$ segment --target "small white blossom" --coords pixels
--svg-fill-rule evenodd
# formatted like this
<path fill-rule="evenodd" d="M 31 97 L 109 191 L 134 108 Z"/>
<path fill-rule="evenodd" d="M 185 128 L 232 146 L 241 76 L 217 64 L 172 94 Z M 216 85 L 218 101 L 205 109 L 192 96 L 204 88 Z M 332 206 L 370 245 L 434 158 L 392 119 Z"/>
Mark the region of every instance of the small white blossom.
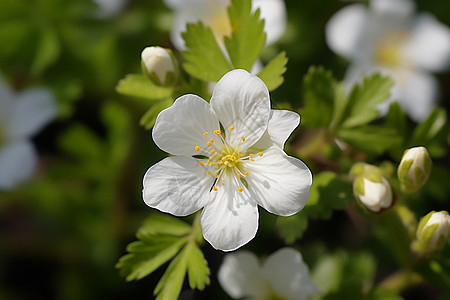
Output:
<path fill-rule="evenodd" d="M 429 14 L 414 15 L 414 3 L 408 0 L 371 0 L 369 8 L 362 4 L 356 4 L 350 5 L 337 12 L 329 21 L 326 28 L 326 35 L 328 46 L 338 54 L 350 60 L 351 64 L 346 75 L 346 82 L 350 86 L 363 76 L 375 72 L 380 72 L 393 78 L 395 83 L 391 90 L 391 98 L 380 106 L 380 112 L 385 113 L 393 100 L 398 100 L 402 107 L 414 121 L 420 121 L 427 117 L 434 105 L 437 97 L 438 89 L 437 81 L 430 73 L 447 69 L 450 63 L 450 29 Z"/>
<path fill-rule="evenodd" d="M 35 169 L 37 162 L 37 157 L 35 149 L 30 139 L 35 134 L 51 120 L 56 116 L 56 110 L 52 95 L 47 89 L 41 88 L 32 88 L 17 94 L 12 91 L 0 76 L 0 189 L 10 189 L 29 178 Z"/>
<path fill-rule="evenodd" d="M 274 253 L 267 258 L 261 267 L 257 257 L 253 253 L 246 251 L 240 251 L 226 256 L 219 270 L 218 279 L 222 287 L 232 298 L 237 299 L 269 300 L 274 299 L 297 300 L 307 300 L 312 296 L 320 292 L 316 286 L 309 277 L 309 271 L 308 267 L 304 262 L 300 253 L 292 248 L 283 248 Z"/>
<path fill-rule="evenodd" d="M 401 184 L 402 191 L 405 193 L 413 193 L 417 191 L 426 183 L 431 172 L 431 168 L 432 162 L 427 150 L 425 147 L 416 147 L 405 150 L 397 171 L 398 178 Z"/>
<path fill-rule="evenodd" d="M 152 47 L 147 47 L 142 51 L 141 56 L 142 65 L 144 73 L 157 85 L 163 86 L 167 86 L 172 84 L 176 81 L 178 72 L 175 59 L 172 54 L 171 50 L 156 46 Z"/>
<path fill-rule="evenodd" d="M 180 50 L 185 50 L 184 41 L 181 36 L 181 33 L 186 31 L 186 24 L 201 21 L 211 28 L 217 40 L 222 44 L 224 36 L 230 35 L 231 31 L 231 27 L 227 13 L 227 8 L 230 4 L 230 0 L 164 0 L 167 6 L 173 9 L 175 14 L 173 27 L 171 33 L 171 40 L 175 47 Z M 285 30 L 287 21 L 285 4 L 283 0 L 252 0 L 252 10 L 260 9 L 260 17 L 265 20 L 264 30 L 267 35 L 266 44 L 271 44 L 278 40 L 283 34 Z"/>
<path fill-rule="evenodd" d="M 420 222 L 416 233 L 417 239 L 413 244 L 413 248 L 417 251 L 424 253 L 439 251 L 444 245 L 450 235 L 450 217 L 447 211 L 442 211 L 438 212 L 432 211 L 422 218 Z"/>
<path fill-rule="evenodd" d="M 294 214 L 301 210 L 307 201 L 312 180 L 311 172 L 301 160 L 286 155 L 283 150 L 284 143 L 300 121 L 299 115 L 291 111 L 271 110 L 268 90 L 264 83 L 257 77 L 243 70 L 233 70 L 226 74 L 216 85 L 210 103 L 195 95 L 184 95 L 177 99 L 171 107 L 161 112 L 158 116 L 152 133 L 154 141 L 159 148 L 175 156 L 168 157 L 151 167 L 144 176 L 143 199 L 148 206 L 179 216 L 189 215 L 204 207 L 201 217 L 201 225 L 204 237 L 214 248 L 226 251 L 234 250 L 245 244 L 255 236 L 258 226 L 258 205 L 275 214 L 286 216 Z"/>

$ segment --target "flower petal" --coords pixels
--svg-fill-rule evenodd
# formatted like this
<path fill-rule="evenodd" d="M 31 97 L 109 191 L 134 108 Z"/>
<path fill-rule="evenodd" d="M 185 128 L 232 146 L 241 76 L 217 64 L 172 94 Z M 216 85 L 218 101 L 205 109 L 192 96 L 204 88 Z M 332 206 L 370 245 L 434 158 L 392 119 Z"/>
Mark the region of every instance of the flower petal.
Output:
<path fill-rule="evenodd" d="M 207 204 L 210 198 L 210 189 L 213 183 L 213 177 L 207 176 L 204 170 L 199 164 L 197 159 L 184 157 L 168 157 L 149 168 L 144 177 L 143 182 L 143 200 L 149 206 L 177 216 L 185 216 L 195 212 Z"/>
<path fill-rule="evenodd" d="M 168 153 L 175 155 L 184 155 L 191 156 L 203 153 L 196 151 L 195 147 L 206 148 L 206 145 L 214 131 L 219 129 L 219 124 L 216 117 L 209 104 L 204 100 L 198 96 L 194 95 L 185 95 L 178 98 L 172 106 L 162 111 L 158 116 L 152 133 L 154 142 L 159 148 Z M 220 139 L 216 139 L 215 143 L 221 143 Z M 205 132 L 209 132 L 209 135 L 204 135 Z"/>
<path fill-rule="evenodd" d="M 275 42 L 283 35 L 286 28 L 287 20 L 286 12 L 286 8 L 283 0 L 252 0 L 252 8 L 254 12 L 258 7 L 260 10 L 260 18 L 265 19 L 264 30 L 267 34 L 266 41 L 266 46 Z"/>
<path fill-rule="evenodd" d="M 0 189 L 11 189 L 19 183 L 27 179 L 32 175 L 37 163 L 37 158 L 35 150 L 31 142 L 27 140 L 21 140 L 1 146 L 0 150 Z"/>
<path fill-rule="evenodd" d="M 238 192 L 238 187 L 233 182 L 232 175 L 224 175 L 226 184 L 219 187 L 219 190 L 212 195 L 214 197 L 205 207 L 201 216 L 201 224 L 204 238 L 216 249 L 227 251 L 233 251 L 247 243 L 255 237 L 258 227 L 258 218 L 259 214 L 256 202 L 252 199 L 246 189 L 242 192 Z"/>
<path fill-rule="evenodd" d="M 272 147 L 263 152 L 263 156 L 256 158 L 254 162 L 249 162 L 242 168 L 250 174 L 245 178 L 248 184 L 248 188 L 252 196 L 257 200 L 259 204 L 271 213 L 283 216 L 287 216 L 295 214 L 303 208 L 309 196 L 309 189 L 312 183 L 312 176 L 310 171 L 304 163 L 297 158 L 289 157 L 279 147 Z"/>
<path fill-rule="evenodd" d="M 415 5 L 413 1 L 407 0 L 371 0 L 370 3 L 371 10 L 378 14 L 383 15 L 393 14 L 399 16 L 404 16 L 411 15 L 415 9 Z"/>
<path fill-rule="evenodd" d="M 272 110 L 270 118 L 267 129 L 261 138 L 257 142 L 253 147 L 264 149 L 267 149 L 274 145 L 283 149 L 286 141 L 294 130 L 300 123 L 300 115 L 294 112 L 285 110 Z"/>
<path fill-rule="evenodd" d="M 40 130 L 56 116 L 57 110 L 54 101 L 53 96 L 48 89 L 40 88 L 33 88 L 25 91 L 18 95 L 18 98 L 14 105 L 13 111 L 11 113 L 11 117 L 10 122 L 7 126 L 7 131 L 11 137 L 18 138 L 29 137 L 35 134 Z"/>
<path fill-rule="evenodd" d="M 235 144 L 240 141 L 241 136 L 245 137 L 245 141 L 242 144 L 242 149 L 246 149 L 255 143 L 263 134 L 267 127 L 270 115 L 270 102 L 269 93 L 263 81 L 256 76 L 251 74 L 244 70 L 238 69 L 229 72 L 222 77 L 215 87 L 210 103 L 219 120 L 224 127 L 227 135 L 230 134 L 230 138 L 231 144 Z M 229 126 L 233 126 L 235 130 L 231 131 L 231 135 L 228 129 Z"/>
<path fill-rule="evenodd" d="M 405 48 L 410 59 L 416 64 L 423 68 L 433 71 L 442 71 L 448 68 L 450 64 L 450 29 L 446 26 L 438 21 L 435 17 L 429 14 L 422 14 L 416 19 L 411 31 L 412 37 L 408 42 Z"/>
<path fill-rule="evenodd" d="M 220 267 L 218 274 L 218 279 L 222 287 L 227 293 L 230 296 L 235 299 L 253 297 L 259 299 L 263 299 L 264 296 L 267 289 L 266 283 L 261 276 L 261 271 L 258 258 L 251 252 L 242 250 L 231 254 L 226 255 Z"/>
<path fill-rule="evenodd" d="M 309 299 L 311 296 L 320 292 L 316 286 L 309 277 L 309 271 L 308 267 L 304 262 L 300 253 L 292 248 L 282 248 L 267 258 L 262 268 L 262 273 L 264 277 L 276 294 L 286 299 Z"/>
<path fill-rule="evenodd" d="M 368 13 L 366 7 L 360 4 L 356 4 L 345 7 L 332 16 L 326 25 L 326 40 L 329 47 L 338 54 L 348 59 L 358 56 L 360 42 L 366 26 L 366 21 L 368 17 Z"/>
<path fill-rule="evenodd" d="M 438 84 L 436 79 L 430 74 L 423 72 L 419 72 L 412 72 L 405 76 L 405 81 L 401 83 L 400 79 L 395 78 L 397 84 L 393 87 L 391 97 L 398 100 L 401 106 L 413 121 L 420 122 L 426 118 L 434 107 L 437 99 L 438 89 Z"/>

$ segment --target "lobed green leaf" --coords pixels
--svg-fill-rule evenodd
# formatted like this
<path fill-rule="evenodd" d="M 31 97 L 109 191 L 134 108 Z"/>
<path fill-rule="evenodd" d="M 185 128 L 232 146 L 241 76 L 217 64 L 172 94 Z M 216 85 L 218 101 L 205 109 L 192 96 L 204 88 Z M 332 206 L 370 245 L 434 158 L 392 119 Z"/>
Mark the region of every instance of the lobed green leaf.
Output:
<path fill-rule="evenodd" d="M 258 75 L 263 81 L 266 85 L 269 91 L 272 91 L 279 87 L 284 81 L 283 75 L 286 70 L 286 65 L 288 60 L 284 51 L 268 63 L 265 67 Z"/>
<path fill-rule="evenodd" d="M 150 100 L 155 100 L 162 99 L 168 97 L 173 93 L 171 88 L 157 86 L 150 81 L 147 77 L 141 74 L 128 74 L 125 78 L 121 79 L 118 83 L 116 87 L 116 91 L 121 94 L 134 97 L 142 98 Z"/>

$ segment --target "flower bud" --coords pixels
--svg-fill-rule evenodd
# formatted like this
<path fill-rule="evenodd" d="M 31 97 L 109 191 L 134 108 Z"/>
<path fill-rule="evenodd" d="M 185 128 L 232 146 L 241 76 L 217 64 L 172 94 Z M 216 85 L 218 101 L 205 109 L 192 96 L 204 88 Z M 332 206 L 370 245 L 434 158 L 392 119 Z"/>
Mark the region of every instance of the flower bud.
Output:
<path fill-rule="evenodd" d="M 393 205 L 393 199 L 391 187 L 387 179 L 382 176 L 381 170 L 374 166 L 366 164 L 357 164 L 352 169 L 351 174 L 356 176 L 353 183 L 353 191 L 356 198 L 366 208 L 370 211 L 376 213 L 381 212 L 381 210 L 388 208 Z"/>
<path fill-rule="evenodd" d="M 413 193 L 419 190 L 427 181 L 431 171 L 432 162 L 427 150 L 423 147 L 416 147 L 409 149 L 405 150 L 399 166 L 397 170 L 397 174 L 401 185 L 402 192 L 407 193 Z"/>
<path fill-rule="evenodd" d="M 178 72 L 177 63 L 170 49 L 167 49 L 156 46 L 157 47 L 147 47 L 142 51 L 141 56 L 141 63 L 144 74 L 155 84 L 159 86 L 169 86 L 173 85 L 176 81 L 178 77 Z"/>
<path fill-rule="evenodd" d="M 447 240 L 449 236 L 450 230 L 450 217 L 447 211 L 442 211 L 438 212 L 432 211 L 425 216 L 420 220 L 418 228 L 416 234 L 417 239 L 413 244 L 413 249 L 419 252 L 426 253 L 435 252 L 441 250 Z"/>

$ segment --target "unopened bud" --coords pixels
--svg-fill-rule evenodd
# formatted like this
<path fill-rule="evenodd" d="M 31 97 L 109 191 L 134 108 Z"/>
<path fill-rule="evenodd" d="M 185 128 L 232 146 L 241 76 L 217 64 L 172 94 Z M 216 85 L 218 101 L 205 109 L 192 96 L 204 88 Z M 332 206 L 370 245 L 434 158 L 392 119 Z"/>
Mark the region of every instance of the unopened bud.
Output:
<path fill-rule="evenodd" d="M 413 193 L 419 190 L 427 181 L 431 171 L 432 162 L 427 150 L 423 147 L 414 147 L 416 148 L 407 149 L 404 153 L 397 171 L 398 178 L 401 184 L 401 188 L 403 193 Z"/>
<path fill-rule="evenodd" d="M 173 85 L 176 81 L 178 77 L 178 70 L 176 61 L 170 49 L 161 48 L 161 47 L 156 46 L 154 47 L 147 47 L 142 51 L 141 56 L 141 62 L 143 71 L 146 76 L 155 84 L 159 86 L 169 86 Z"/>
<path fill-rule="evenodd" d="M 353 167 L 350 173 L 354 178 L 353 187 L 353 191 L 356 198 L 361 204 L 371 212 L 378 213 L 385 209 L 393 205 L 393 198 L 390 184 L 386 178 L 382 176 L 382 173 L 380 169 L 374 166 L 367 164 L 359 163 Z"/>
<path fill-rule="evenodd" d="M 435 252 L 441 250 L 448 238 L 450 233 L 450 217 L 447 211 L 442 211 L 438 212 L 432 211 L 425 216 L 420 220 L 418 228 L 416 234 L 417 239 L 413 244 L 413 249 L 418 252 L 425 253 L 430 253 Z"/>

